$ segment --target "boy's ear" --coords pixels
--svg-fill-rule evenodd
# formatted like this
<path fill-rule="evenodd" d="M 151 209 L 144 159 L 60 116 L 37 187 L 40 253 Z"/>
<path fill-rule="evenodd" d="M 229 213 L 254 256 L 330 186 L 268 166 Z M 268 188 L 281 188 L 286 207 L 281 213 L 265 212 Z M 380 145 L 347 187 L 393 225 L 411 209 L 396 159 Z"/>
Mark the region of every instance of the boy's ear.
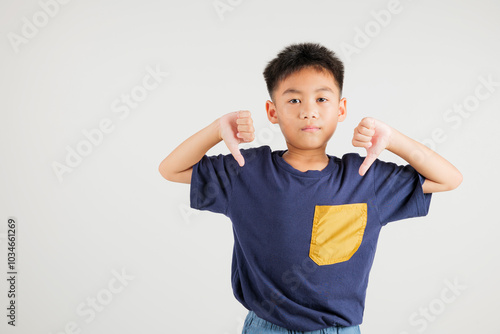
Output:
<path fill-rule="evenodd" d="M 338 122 L 341 122 L 345 120 L 346 116 L 346 98 L 342 98 L 339 102 L 339 111 Z"/>
<path fill-rule="evenodd" d="M 269 100 L 267 100 L 266 103 L 266 108 L 267 116 L 269 120 L 272 124 L 276 124 L 278 123 L 277 112 L 275 106 L 273 102 Z"/>

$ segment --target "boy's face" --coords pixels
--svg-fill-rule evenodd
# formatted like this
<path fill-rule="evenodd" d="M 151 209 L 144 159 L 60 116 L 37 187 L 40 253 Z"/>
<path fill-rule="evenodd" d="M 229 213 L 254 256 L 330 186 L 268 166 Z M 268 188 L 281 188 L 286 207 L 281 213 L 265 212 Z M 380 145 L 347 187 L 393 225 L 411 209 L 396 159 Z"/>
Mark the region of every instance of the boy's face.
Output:
<path fill-rule="evenodd" d="M 266 100 L 266 107 L 268 118 L 273 124 L 279 124 L 287 144 L 299 149 L 312 149 L 325 148 L 328 141 L 335 131 L 337 124 L 346 118 L 346 102 L 345 98 L 340 99 L 339 90 L 332 75 L 327 72 L 320 72 L 310 66 L 296 72 L 280 82 L 274 93 L 274 102 Z"/>

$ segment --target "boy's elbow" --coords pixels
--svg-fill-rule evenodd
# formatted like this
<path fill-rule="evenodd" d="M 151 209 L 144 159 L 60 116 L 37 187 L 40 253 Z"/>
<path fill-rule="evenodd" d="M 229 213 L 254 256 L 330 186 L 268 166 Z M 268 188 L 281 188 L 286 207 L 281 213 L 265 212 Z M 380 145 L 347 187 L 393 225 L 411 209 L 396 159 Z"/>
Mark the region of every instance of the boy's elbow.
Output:
<path fill-rule="evenodd" d="M 159 173 L 162 175 L 163 179 L 164 178 L 169 181 L 172 181 L 171 173 L 169 173 L 164 162 L 161 162 L 158 168 Z"/>
<path fill-rule="evenodd" d="M 463 176 L 458 170 L 457 173 L 455 177 L 454 176 L 454 181 L 452 185 L 452 189 L 451 190 L 455 189 L 462 183 L 463 179 Z"/>
<path fill-rule="evenodd" d="M 453 190 L 457 188 L 463 181 L 463 177 L 461 173 L 457 171 L 454 175 L 449 175 L 447 179 L 440 182 L 430 181 L 432 180 L 427 179 L 424 183 L 422 188 L 424 193 L 429 193 L 444 192 Z"/>
<path fill-rule="evenodd" d="M 159 171 L 162 176 L 167 180 L 172 182 L 190 184 L 191 180 L 192 172 L 192 167 L 186 170 L 181 172 L 170 171 L 163 161 L 163 163 L 159 165 Z"/>
<path fill-rule="evenodd" d="M 448 191 L 456 189 L 462 183 L 463 179 L 463 175 L 457 170 L 455 174 L 450 180 L 446 188 L 447 188 L 446 190 Z"/>

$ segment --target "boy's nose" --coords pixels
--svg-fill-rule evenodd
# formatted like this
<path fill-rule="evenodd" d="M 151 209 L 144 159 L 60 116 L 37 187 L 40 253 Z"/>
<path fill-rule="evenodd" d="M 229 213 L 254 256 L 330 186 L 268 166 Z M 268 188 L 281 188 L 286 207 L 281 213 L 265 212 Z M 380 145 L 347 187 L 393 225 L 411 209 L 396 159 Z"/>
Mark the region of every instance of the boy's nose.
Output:
<path fill-rule="evenodd" d="M 300 118 L 303 119 L 308 118 L 306 119 L 314 118 L 318 118 L 319 115 L 317 111 L 314 107 L 310 106 L 304 106 L 301 111 L 300 114 Z"/>

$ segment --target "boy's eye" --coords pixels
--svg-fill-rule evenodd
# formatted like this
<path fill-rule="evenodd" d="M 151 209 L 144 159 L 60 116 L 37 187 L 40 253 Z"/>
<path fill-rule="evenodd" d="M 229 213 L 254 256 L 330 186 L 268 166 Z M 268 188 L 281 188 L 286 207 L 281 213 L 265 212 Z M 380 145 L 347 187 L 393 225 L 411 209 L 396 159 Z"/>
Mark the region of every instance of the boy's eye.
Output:
<path fill-rule="evenodd" d="M 328 100 L 325 98 L 318 98 L 318 101 L 321 102 L 325 102 Z"/>
<path fill-rule="evenodd" d="M 293 104 L 297 103 L 300 101 L 297 99 L 291 99 L 289 102 Z"/>

